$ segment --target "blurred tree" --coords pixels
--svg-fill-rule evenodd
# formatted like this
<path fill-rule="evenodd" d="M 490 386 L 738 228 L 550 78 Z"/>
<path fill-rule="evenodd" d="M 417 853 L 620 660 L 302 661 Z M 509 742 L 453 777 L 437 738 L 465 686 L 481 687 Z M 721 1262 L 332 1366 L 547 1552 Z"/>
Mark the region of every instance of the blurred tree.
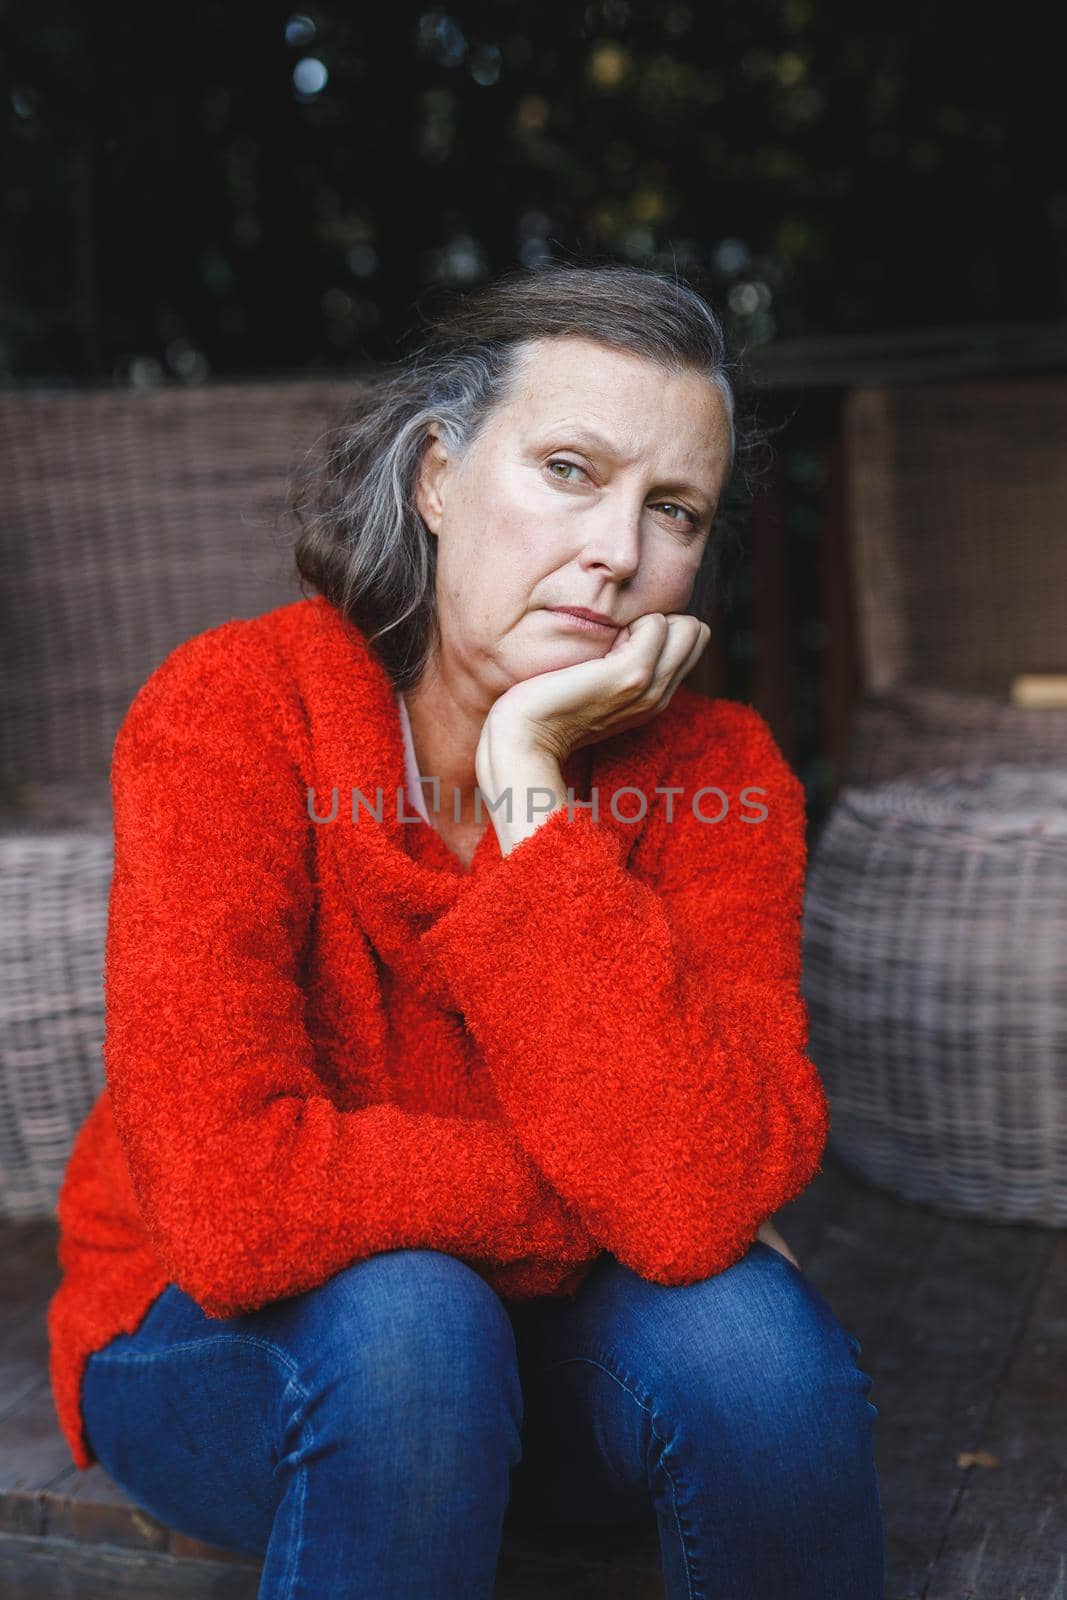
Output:
<path fill-rule="evenodd" d="M 1067 292 L 1067 194 L 1049 109 L 1058 102 L 1057 59 L 1017 7 L 1011 17 L 909 0 L 873 11 L 836 0 L 726 0 L 715 7 L 606 0 L 524 6 L 516 0 L 457 0 L 449 7 L 351 7 L 329 0 L 302 14 L 235 1 L 191 0 L 181 8 L 77 7 L 69 0 L 44 0 L 0 16 L 5 38 L 5 225 L 0 253 L 0 372 L 10 377 L 163 377 L 196 382 L 210 374 L 375 361 L 395 352 L 421 291 L 432 284 L 476 282 L 510 265 L 590 250 L 709 275 L 734 334 L 756 345 L 781 337 L 1060 317 Z"/>

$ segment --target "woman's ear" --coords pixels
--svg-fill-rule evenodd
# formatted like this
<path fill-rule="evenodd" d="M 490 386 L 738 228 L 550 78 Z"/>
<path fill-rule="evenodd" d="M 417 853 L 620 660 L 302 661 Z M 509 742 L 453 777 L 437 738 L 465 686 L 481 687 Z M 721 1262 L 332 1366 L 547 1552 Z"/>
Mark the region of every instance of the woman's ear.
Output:
<path fill-rule="evenodd" d="M 448 464 L 447 452 L 440 439 L 438 423 L 430 423 L 428 429 L 428 435 L 420 465 L 416 487 L 416 502 L 421 516 L 429 531 L 436 536 L 439 532 L 444 510 L 444 482 Z"/>

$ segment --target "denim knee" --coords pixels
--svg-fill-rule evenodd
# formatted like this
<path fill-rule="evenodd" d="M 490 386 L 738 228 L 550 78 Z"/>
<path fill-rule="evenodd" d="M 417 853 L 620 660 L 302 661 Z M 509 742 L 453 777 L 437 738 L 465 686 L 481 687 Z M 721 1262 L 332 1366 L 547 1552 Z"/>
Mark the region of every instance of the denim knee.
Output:
<path fill-rule="evenodd" d="M 407 1437 L 414 1451 L 424 1448 L 427 1430 L 446 1433 L 450 1428 L 463 1438 L 494 1431 L 502 1437 L 510 1460 L 518 1460 L 523 1405 L 514 1333 L 506 1308 L 491 1287 L 467 1263 L 442 1252 L 422 1248 L 385 1251 L 343 1269 L 317 1288 L 255 1312 L 259 1331 L 280 1342 L 295 1357 L 299 1379 L 294 1387 L 308 1409 L 341 1411 L 340 1428 L 372 1438 L 388 1432 L 398 1446 Z"/>
<path fill-rule="evenodd" d="M 859 1340 L 840 1324 L 826 1300 L 793 1264 L 765 1242 L 756 1240 L 746 1255 L 725 1271 L 690 1285 L 666 1287 L 647 1280 L 609 1257 L 582 1302 L 584 1325 L 579 1332 L 583 1348 L 603 1356 L 608 1367 L 668 1421 L 685 1422 L 703 1433 L 713 1427 L 721 1438 L 734 1422 L 749 1441 L 758 1429 L 807 1426 L 817 1432 L 832 1410 L 835 1431 L 844 1425 L 868 1431 L 877 1409 L 867 1398 L 873 1379 L 858 1367 Z"/>
<path fill-rule="evenodd" d="M 801 1393 L 812 1407 L 835 1406 L 839 1414 L 851 1414 L 865 1434 L 877 1415 L 877 1407 L 867 1398 L 874 1379 L 857 1364 L 862 1347 L 858 1337 L 841 1323 L 827 1300 L 805 1274 L 766 1241 L 756 1240 L 731 1281 L 740 1297 L 749 1296 L 752 1306 L 750 1359 L 754 1369 L 766 1375 L 772 1396 L 776 1386 Z"/>

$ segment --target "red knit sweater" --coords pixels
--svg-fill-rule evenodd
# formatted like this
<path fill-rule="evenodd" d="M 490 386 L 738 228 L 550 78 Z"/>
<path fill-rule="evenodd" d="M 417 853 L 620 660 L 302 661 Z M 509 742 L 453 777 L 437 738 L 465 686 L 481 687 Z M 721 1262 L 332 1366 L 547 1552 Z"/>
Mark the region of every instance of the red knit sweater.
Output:
<path fill-rule="evenodd" d="M 116 845 L 105 962 L 105 1087 L 76 1138 L 59 1198 L 61 1283 L 48 1308 L 51 1378 L 57 1413 L 77 1468 L 94 1464 L 79 1405 L 86 1356 L 137 1324 L 169 1281 L 181 1286 L 211 1318 L 229 1317 L 317 1286 L 347 1264 L 393 1248 L 431 1247 L 463 1258 L 506 1299 L 575 1292 L 601 1249 L 661 1285 L 689 1284 L 737 1262 L 768 1215 L 802 1192 L 818 1169 L 829 1128 L 828 1099 L 807 1050 L 807 1012 L 799 989 L 805 848 L 803 789 L 753 708 L 681 688 L 652 722 L 571 754 L 563 777 L 600 811 L 559 809 L 504 857 L 490 821 L 468 872 L 435 830 L 406 807 L 402 727 L 389 676 L 363 636 L 320 596 L 212 628 L 175 648 L 136 694 L 114 744 L 112 773 Z"/>

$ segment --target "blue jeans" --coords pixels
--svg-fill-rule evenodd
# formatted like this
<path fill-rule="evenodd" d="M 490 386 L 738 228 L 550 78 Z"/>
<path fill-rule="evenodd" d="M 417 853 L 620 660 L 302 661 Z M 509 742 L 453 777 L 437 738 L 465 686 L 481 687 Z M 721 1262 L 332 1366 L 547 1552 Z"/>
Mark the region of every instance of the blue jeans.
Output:
<path fill-rule="evenodd" d="M 758 1239 L 742 1259 L 719 1274 L 689 1286 L 656 1286 L 604 1253 L 574 1297 L 505 1302 L 461 1259 L 430 1249 L 394 1249 L 352 1265 L 314 1289 L 231 1319 L 210 1319 L 173 1283 L 158 1296 L 134 1334 L 120 1334 L 89 1359 L 83 1385 L 85 1428 L 104 1470 L 144 1509 L 173 1528 L 207 1542 L 265 1558 L 258 1594 L 271 1600 L 491 1600 L 504 1522 L 648 1523 L 657 1525 L 667 1600 L 884 1600 L 883 1522 L 873 1448 L 872 1379 L 855 1364 L 860 1347 L 805 1276 L 778 1251 Z"/>

